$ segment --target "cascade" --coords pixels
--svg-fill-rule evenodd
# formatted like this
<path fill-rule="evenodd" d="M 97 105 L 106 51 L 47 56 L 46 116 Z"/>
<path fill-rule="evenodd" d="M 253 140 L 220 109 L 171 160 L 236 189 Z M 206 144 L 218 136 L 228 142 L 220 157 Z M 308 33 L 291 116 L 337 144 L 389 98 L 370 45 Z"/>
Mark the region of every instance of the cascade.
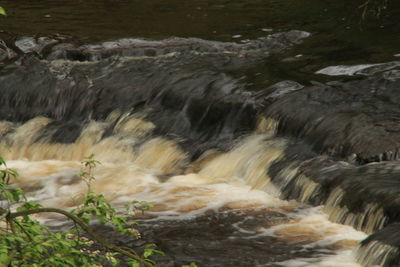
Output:
<path fill-rule="evenodd" d="M 285 80 L 256 92 L 234 74 L 300 42 L 310 34 L 299 31 L 290 31 L 243 43 L 215 42 L 192 38 L 175 38 L 159 41 L 124 39 L 92 45 L 79 46 L 58 40 L 25 37 L 14 44 L 24 53 L 0 75 L 2 90 L 0 97 L 0 153 L 7 161 L 8 166 L 17 169 L 20 175 L 13 183 L 28 192 L 28 196 L 46 205 L 68 209 L 76 206 L 86 189 L 84 182 L 77 176 L 82 158 L 92 154 L 102 163 L 95 170 L 92 188 L 120 207 L 135 199 L 154 203 L 154 208 L 139 218 L 141 230 L 149 241 L 156 242 L 171 255 L 162 264 L 172 261 L 179 264 L 192 260 L 206 266 L 214 263 L 229 266 L 359 266 L 358 262 L 366 266 L 392 266 L 400 261 L 398 238 L 387 238 L 390 233 L 398 234 L 400 165 L 395 161 L 399 156 L 398 120 L 400 116 L 393 98 L 400 83 L 392 68 L 358 80 L 308 86 Z M 37 218 L 56 229 L 70 227 L 69 222 L 48 213 Z M 140 241 L 122 240 L 135 247 Z M 97 226 L 99 230 L 112 235 L 111 230 Z M 227 247 L 229 251 L 223 256 L 220 247 Z M 234 256 L 238 254 L 244 255 L 242 260 Z M 254 253 L 262 255 L 254 259 Z"/>

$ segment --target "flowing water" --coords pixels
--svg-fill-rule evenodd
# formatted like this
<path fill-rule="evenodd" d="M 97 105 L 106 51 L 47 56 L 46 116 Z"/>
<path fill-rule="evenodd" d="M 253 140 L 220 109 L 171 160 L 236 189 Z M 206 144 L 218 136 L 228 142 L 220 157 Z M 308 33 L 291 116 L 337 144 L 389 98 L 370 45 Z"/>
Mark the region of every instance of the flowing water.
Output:
<path fill-rule="evenodd" d="M 156 49 L 109 59 L 95 52 L 115 47 L 115 43 L 83 48 L 91 57 L 64 57 L 49 59 L 54 53 L 40 54 L 40 61 L 30 58 L 2 63 L 0 102 L 0 152 L 10 168 L 15 168 L 20 174 L 14 183 L 27 191 L 30 198 L 40 201 L 43 205 L 68 209 L 76 206 L 88 188 L 78 176 L 81 159 L 93 153 L 101 163 L 95 170 L 92 188 L 121 208 L 133 200 L 148 201 L 155 207 L 143 215 L 137 215 L 143 237 L 137 241 L 114 236 L 111 229 L 96 226 L 98 231 L 127 245 L 135 247 L 153 241 L 168 255 L 159 259 L 160 266 L 178 266 L 192 262 L 202 266 L 356 266 L 372 264 L 362 253 L 355 254 L 358 244 L 372 233 L 383 228 L 391 220 L 379 205 L 372 203 L 361 205 L 362 213 L 357 213 L 342 204 L 351 188 L 330 184 L 330 178 L 364 169 L 342 158 L 333 162 L 325 155 L 320 155 L 298 138 L 281 134 L 279 130 L 283 123 L 259 111 L 266 105 L 258 99 L 274 99 L 302 88 L 313 80 L 324 82 L 332 78 L 314 73 L 327 66 L 365 64 L 354 68 L 339 67 L 323 70 L 318 74 L 353 74 L 375 64 L 392 61 L 396 68 L 400 44 L 398 18 L 400 10 L 398 1 L 390 1 L 381 18 L 362 19 L 358 1 L 246 1 L 154 1 L 39 1 L 1 1 L 8 12 L 8 18 L 0 18 L 0 36 L 13 50 L 21 36 L 46 36 L 61 38 L 77 46 L 124 38 L 144 38 L 159 41 L 154 42 L 141 39 L 127 39 L 123 42 L 146 48 Z M 263 50 L 263 44 L 251 41 L 266 35 L 294 29 L 308 31 L 313 35 L 289 50 L 272 45 Z M 368 249 L 381 265 L 395 248 L 390 246 L 369 244 Z M 56 228 L 69 227 L 69 223 L 56 215 L 46 214 L 39 217 L 43 222 Z M 186 38 L 160 41 L 173 36 Z M 255 46 L 263 52 L 252 52 Z M 325 192 L 327 182 L 331 191 Z"/>
<path fill-rule="evenodd" d="M 33 143 L 41 128 L 50 122 L 41 116 L 16 127 L 15 131 L 4 137 L 8 141 L 2 148 L 2 154 L 6 156 L 8 166 L 17 169 L 20 175 L 16 181 L 31 197 L 47 206 L 69 208 L 78 204 L 82 195 L 86 192 L 86 185 L 77 175 L 80 168 L 80 160 L 86 155 L 93 153 L 103 163 L 96 168 L 92 190 L 103 194 L 116 205 L 123 206 L 133 200 L 148 201 L 156 206 L 141 219 L 141 229 L 145 238 L 149 235 L 170 255 L 175 262 L 182 263 L 195 261 L 204 266 L 357 266 L 351 252 L 366 235 L 351 228 L 330 222 L 319 206 L 315 208 L 292 201 L 286 201 L 279 198 L 278 191 L 271 183 L 266 171 L 271 163 L 282 156 L 287 142 L 268 133 L 248 135 L 226 152 L 206 151 L 197 161 L 190 162 L 186 153 L 173 141 L 159 137 L 151 137 L 145 141 L 139 141 L 143 135 L 150 135 L 154 126 L 151 122 L 133 117 L 117 124 L 114 135 L 103 139 L 98 138 L 112 121 L 90 122 L 73 144 Z M 47 224 L 59 227 L 67 223 L 58 216 L 49 214 L 39 218 Z M 132 146 L 138 146 L 137 151 L 132 150 Z"/>

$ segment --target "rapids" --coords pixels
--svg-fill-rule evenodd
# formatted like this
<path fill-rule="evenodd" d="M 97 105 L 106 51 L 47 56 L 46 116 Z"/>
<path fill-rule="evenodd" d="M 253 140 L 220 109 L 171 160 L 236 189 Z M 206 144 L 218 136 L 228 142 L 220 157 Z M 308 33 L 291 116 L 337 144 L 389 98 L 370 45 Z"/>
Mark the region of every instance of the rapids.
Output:
<path fill-rule="evenodd" d="M 92 44 L 79 42 L 67 36 L 57 35 L 16 36 L 0 42 L 0 153 L 20 175 L 12 182 L 26 191 L 29 197 L 47 206 L 69 209 L 76 206 L 86 191 L 86 185 L 78 176 L 81 160 L 92 153 L 101 163 L 95 170 L 92 190 L 103 195 L 121 209 L 133 200 L 151 202 L 155 207 L 143 214 L 136 214 L 132 219 L 140 222 L 141 239 L 135 239 L 117 235 L 110 227 L 93 223 L 92 227 L 107 238 L 127 246 L 138 247 L 148 242 L 155 242 L 167 255 L 157 259 L 160 266 L 180 266 L 194 261 L 200 266 L 299 266 L 399 266 L 400 175 L 400 118 L 398 89 L 400 85 L 399 61 L 353 65 L 325 66 L 320 71 L 312 70 L 313 75 L 340 76 L 339 80 L 319 81 L 289 80 L 278 75 L 264 84 L 254 85 L 252 81 L 265 74 L 253 70 L 293 64 L 305 64 L 314 59 L 300 54 L 279 60 L 312 34 L 296 30 L 280 32 L 264 29 L 265 36 L 237 41 L 210 41 L 198 38 L 169 38 L 162 40 L 122 38 Z M 53 214 L 44 214 L 36 217 L 55 230 L 71 227 L 71 222 Z"/>
<path fill-rule="evenodd" d="M 154 208 L 138 218 L 144 240 L 158 243 L 169 255 L 160 259 L 160 264 L 180 264 L 194 261 L 203 266 L 310 266 L 334 266 L 357 266 L 351 252 L 366 235 L 351 228 L 330 222 L 320 207 L 311 207 L 298 202 L 282 200 L 266 171 L 273 162 L 282 157 L 289 141 L 275 136 L 271 133 L 251 134 L 237 142 L 230 150 L 223 152 L 208 150 L 196 160 L 190 161 L 187 152 L 183 151 L 176 142 L 161 137 L 151 137 L 152 122 L 131 118 L 124 123 L 116 125 L 114 134 L 102 139 L 98 138 L 106 128 L 104 124 L 113 122 L 89 122 L 74 143 L 66 144 L 32 142 L 48 120 L 42 117 L 34 119 L 16 127 L 15 131 L 4 138 L 12 143 L 2 147 L 2 154 L 6 155 L 8 166 L 17 169 L 20 175 L 15 183 L 28 192 L 30 198 L 40 201 L 43 205 L 68 209 L 78 204 L 81 196 L 86 192 L 86 185 L 77 175 L 80 168 L 80 159 L 93 152 L 102 164 L 96 168 L 92 188 L 95 192 L 103 194 L 116 205 L 121 207 L 133 200 L 147 201 L 154 204 Z M 39 217 L 42 222 L 57 229 L 71 225 L 58 216 L 47 214 Z M 142 244 L 143 240 L 124 240 L 119 240 L 133 246 Z M 146 134 L 151 136 L 144 140 L 139 138 Z"/>

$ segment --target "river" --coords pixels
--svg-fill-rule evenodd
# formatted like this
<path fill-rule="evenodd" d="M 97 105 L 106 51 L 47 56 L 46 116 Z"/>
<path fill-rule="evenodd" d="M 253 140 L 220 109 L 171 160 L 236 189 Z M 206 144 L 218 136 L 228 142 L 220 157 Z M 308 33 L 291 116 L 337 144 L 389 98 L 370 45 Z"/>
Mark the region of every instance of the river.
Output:
<path fill-rule="evenodd" d="M 134 219 L 140 222 L 141 239 L 135 240 L 114 236 L 111 228 L 96 226 L 98 231 L 128 246 L 137 247 L 152 241 L 167 255 L 158 259 L 159 266 L 178 266 L 195 262 L 200 266 L 395 266 L 399 261 L 397 238 L 370 235 L 389 228 L 396 233 L 399 207 L 396 201 L 399 150 L 398 75 L 400 45 L 399 2 L 390 0 L 379 18 L 368 16 L 363 19 L 359 1 L 243 1 L 97 1 L 34 1 L 22 0 L 1 2 L 9 17 L 0 18 L 2 49 L 8 53 L 0 64 L 0 150 L 9 167 L 15 168 L 21 174 L 15 182 L 43 205 L 68 209 L 77 205 L 87 186 L 78 176 L 81 160 L 92 153 L 101 163 L 95 170 L 92 188 L 121 208 L 132 200 L 146 201 L 155 205 L 152 209 Z M 37 218 L 55 228 L 70 227 L 69 223 L 57 216 L 47 214 Z M 330 66 L 336 66 L 325 71 L 315 72 Z M 359 65 L 385 63 L 390 65 Z"/>

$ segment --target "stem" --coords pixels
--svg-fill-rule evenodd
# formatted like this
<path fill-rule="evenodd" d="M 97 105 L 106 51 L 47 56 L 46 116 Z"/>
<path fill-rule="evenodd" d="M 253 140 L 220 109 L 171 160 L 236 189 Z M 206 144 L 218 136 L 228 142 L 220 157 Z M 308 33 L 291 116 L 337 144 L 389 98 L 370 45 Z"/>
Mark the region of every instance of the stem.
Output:
<path fill-rule="evenodd" d="M 73 221 L 83 229 L 91 238 L 99 243 L 104 247 L 108 249 L 122 254 L 141 263 L 147 267 L 153 267 L 154 265 L 148 262 L 140 257 L 129 251 L 120 247 L 110 244 L 101 238 L 87 225 L 79 218 L 68 212 L 64 210 L 55 208 L 39 208 L 11 213 L 7 214 L 7 219 L 10 223 L 14 219 L 18 217 L 25 216 L 33 214 L 49 212 L 58 213 L 63 215 L 67 217 Z"/>

